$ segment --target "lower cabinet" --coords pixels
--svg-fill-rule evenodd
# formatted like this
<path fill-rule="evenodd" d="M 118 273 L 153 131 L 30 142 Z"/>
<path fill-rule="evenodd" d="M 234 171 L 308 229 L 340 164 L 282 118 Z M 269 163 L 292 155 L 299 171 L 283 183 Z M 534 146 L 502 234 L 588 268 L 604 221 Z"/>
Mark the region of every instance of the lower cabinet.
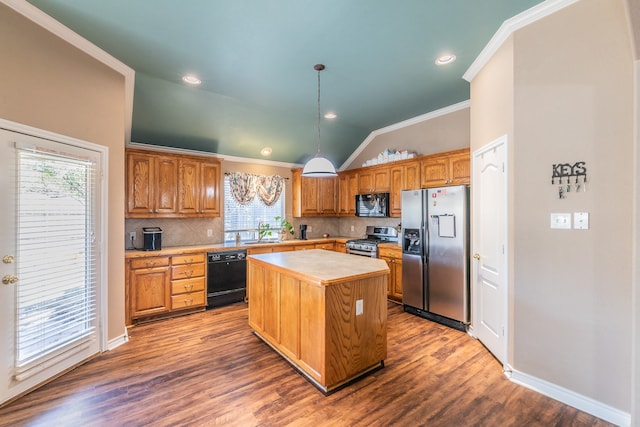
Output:
<path fill-rule="evenodd" d="M 190 309 L 203 309 L 206 305 L 206 254 L 201 253 L 196 254 L 168 256 L 153 256 L 129 259 L 126 265 L 126 291 L 125 296 L 126 322 L 128 326 L 142 319 L 150 319 L 156 317 L 166 317 Z"/>
<path fill-rule="evenodd" d="M 387 247 L 381 246 L 379 249 L 379 258 L 384 259 L 387 263 L 390 270 L 390 279 L 388 282 L 387 294 L 389 298 L 402 303 L 402 252 L 400 247 Z"/>

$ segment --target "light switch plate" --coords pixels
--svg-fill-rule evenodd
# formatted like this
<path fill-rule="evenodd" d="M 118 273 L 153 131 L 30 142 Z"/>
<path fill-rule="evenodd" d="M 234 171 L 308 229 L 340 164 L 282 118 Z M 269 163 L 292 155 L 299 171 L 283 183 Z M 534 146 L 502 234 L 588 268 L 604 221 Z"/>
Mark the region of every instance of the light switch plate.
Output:
<path fill-rule="evenodd" d="M 550 227 L 553 229 L 571 229 L 571 213 L 550 213 Z"/>
<path fill-rule="evenodd" d="M 589 213 L 587 212 L 574 212 L 574 229 L 585 229 L 583 230 L 589 229 Z"/>
<path fill-rule="evenodd" d="M 311 233 L 313 229 L 314 228 L 310 225 L 307 226 L 307 230 L 310 234 Z"/>
<path fill-rule="evenodd" d="M 364 314 L 363 313 L 363 300 L 359 299 L 361 300 L 356 300 L 356 316 Z"/>

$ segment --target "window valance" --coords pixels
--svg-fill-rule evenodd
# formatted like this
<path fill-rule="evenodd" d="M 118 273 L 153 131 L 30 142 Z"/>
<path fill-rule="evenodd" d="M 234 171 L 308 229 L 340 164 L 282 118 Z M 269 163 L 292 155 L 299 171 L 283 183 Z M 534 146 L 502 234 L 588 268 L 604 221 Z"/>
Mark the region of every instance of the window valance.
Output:
<path fill-rule="evenodd" d="M 243 204 L 251 202 L 257 195 L 262 202 L 267 206 L 271 206 L 278 201 L 284 186 L 285 178 L 278 175 L 268 176 L 234 172 L 232 173 L 227 173 L 232 194 L 238 203 Z"/>

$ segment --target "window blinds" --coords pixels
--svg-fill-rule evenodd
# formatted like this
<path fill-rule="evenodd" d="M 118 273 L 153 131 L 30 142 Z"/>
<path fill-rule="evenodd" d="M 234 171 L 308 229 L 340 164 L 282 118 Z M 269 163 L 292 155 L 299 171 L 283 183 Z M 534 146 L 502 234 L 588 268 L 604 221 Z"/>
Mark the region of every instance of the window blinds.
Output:
<path fill-rule="evenodd" d="M 31 149 L 18 149 L 17 224 L 17 309 L 16 363 L 15 378 L 19 380 L 27 378 L 52 363 L 66 352 L 73 352 L 97 339 L 97 255 L 95 237 L 96 215 L 96 163 L 91 159 Z"/>

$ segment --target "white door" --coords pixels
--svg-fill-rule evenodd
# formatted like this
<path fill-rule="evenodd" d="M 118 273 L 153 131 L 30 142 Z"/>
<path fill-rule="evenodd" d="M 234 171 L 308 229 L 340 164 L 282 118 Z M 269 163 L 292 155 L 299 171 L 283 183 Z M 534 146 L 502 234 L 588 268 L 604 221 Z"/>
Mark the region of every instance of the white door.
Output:
<path fill-rule="evenodd" d="M 101 152 L 27 135 L 1 127 L 14 128 L 3 121 L 0 125 L 0 167 L 2 171 L 0 243 L 0 299 L 2 306 L 0 313 L 0 358 L 0 403 L 5 402 L 39 385 L 100 351 L 99 304 L 101 268 L 99 252 L 100 230 L 100 177 Z"/>
<path fill-rule="evenodd" d="M 473 207 L 473 239 L 472 244 L 473 264 L 472 275 L 473 297 L 473 333 L 492 353 L 497 359 L 506 364 L 507 277 L 507 190 L 506 159 L 507 139 L 506 135 L 473 153 L 473 183 L 472 187 Z"/>

